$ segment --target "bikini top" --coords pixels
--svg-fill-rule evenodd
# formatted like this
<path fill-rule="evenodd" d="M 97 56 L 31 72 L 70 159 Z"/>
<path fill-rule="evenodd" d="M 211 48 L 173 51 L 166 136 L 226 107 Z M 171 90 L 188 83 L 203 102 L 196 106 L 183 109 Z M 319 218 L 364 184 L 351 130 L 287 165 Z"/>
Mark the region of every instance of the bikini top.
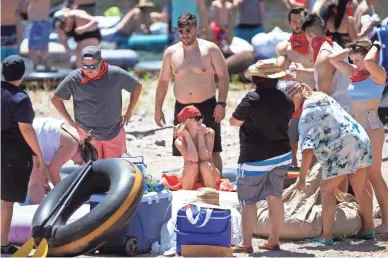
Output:
<path fill-rule="evenodd" d="M 101 38 L 100 30 L 97 28 L 96 30 L 92 31 L 85 32 L 82 34 L 77 34 L 75 31 L 76 26 L 74 21 L 73 28 L 69 31 L 65 31 L 65 34 L 69 37 L 73 37 L 76 42 L 79 42 L 85 39 L 92 38 L 96 38 L 100 40 Z"/>
<path fill-rule="evenodd" d="M 369 77 L 363 81 L 351 83 L 348 88 L 348 94 L 352 100 L 357 100 L 375 98 L 380 99 L 382 98 L 382 94 L 384 90 L 384 85 L 380 85 L 374 82 Z"/>
<path fill-rule="evenodd" d="M 348 33 L 344 33 L 334 32 L 326 31 L 326 36 L 328 36 L 334 41 L 338 43 L 341 47 L 345 48 L 347 46 L 345 45 L 351 42 L 351 41 Z"/>

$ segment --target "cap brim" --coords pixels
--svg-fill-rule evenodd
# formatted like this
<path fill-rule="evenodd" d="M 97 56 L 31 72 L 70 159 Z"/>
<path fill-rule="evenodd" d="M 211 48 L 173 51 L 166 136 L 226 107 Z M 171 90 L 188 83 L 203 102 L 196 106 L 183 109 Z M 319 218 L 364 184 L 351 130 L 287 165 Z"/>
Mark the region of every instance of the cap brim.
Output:
<path fill-rule="evenodd" d="M 34 70 L 34 66 L 31 60 L 22 57 L 23 60 L 25 65 L 25 71 L 23 75 L 23 79 L 24 78 L 31 74 Z"/>
<path fill-rule="evenodd" d="M 34 71 L 34 67 L 32 61 L 26 58 L 22 57 L 18 55 L 13 55 L 18 57 L 23 60 L 25 66 L 25 70 L 23 75 L 22 78 L 23 79 L 29 75 Z M 5 79 L 2 72 L 2 66 L 1 64 L 0 70 L 1 76 L 1 80 L 4 81 L 5 81 Z"/>

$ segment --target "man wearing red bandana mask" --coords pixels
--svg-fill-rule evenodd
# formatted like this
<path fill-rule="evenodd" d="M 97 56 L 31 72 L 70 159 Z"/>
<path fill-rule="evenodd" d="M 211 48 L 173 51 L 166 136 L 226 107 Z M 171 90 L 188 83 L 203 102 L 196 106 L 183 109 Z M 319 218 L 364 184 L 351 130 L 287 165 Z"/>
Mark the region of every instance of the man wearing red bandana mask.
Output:
<path fill-rule="evenodd" d="M 124 70 L 116 66 L 110 65 L 103 60 L 101 56 L 101 51 L 98 47 L 92 46 L 88 46 L 83 49 L 81 53 L 81 68 L 74 71 L 67 76 L 59 85 L 55 91 L 52 98 L 52 102 L 58 112 L 67 123 L 77 129 L 82 140 L 90 133 L 93 137 L 92 143 L 98 151 L 98 159 L 111 158 L 118 158 L 127 151 L 125 132 L 123 126 L 126 125 L 131 117 L 140 95 L 142 86 L 137 79 Z M 123 89 L 131 93 L 129 105 L 124 115 L 122 113 L 122 91 Z M 64 105 L 63 101 L 68 99 L 73 96 L 74 108 L 74 121 L 70 116 Z"/>
<path fill-rule="evenodd" d="M 313 66 L 314 66 L 311 47 L 305 35 L 301 29 L 304 20 L 308 14 L 307 9 L 300 7 L 295 7 L 290 10 L 288 16 L 290 26 L 293 30 L 292 34 L 288 40 L 279 43 L 276 48 L 276 65 L 283 67 L 286 70 L 292 71 L 294 73 L 288 73 L 284 79 L 290 81 L 296 81 L 307 84 L 314 90 L 315 84 L 313 74 Z M 297 161 L 298 139 L 298 126 L 299 118 L 295 113 L 288 129 L 292 152 L 292 164 L 295 168 L 298 166 Z"/>
<path fill-rule="evenodd" d="M 306 18 L 302 26 L 302 29 L 305 33 L 307 40 L 309 41 L 313 51 L 314 71 L 314 79 L 316 84 L 315 88 L 319 91 L 323 92 L 335 99 L 348 113 L 350 108 L 350 99 L 347 92 L 347 88 L 350 83 L 350 78 L 338 70 L 331 64 L 328 58 L 329 55 L 343 50 L 343 48 L 329 38 L 325 36 L 325 25 L 323 19 L 316 14 L 309 14 Z"/>

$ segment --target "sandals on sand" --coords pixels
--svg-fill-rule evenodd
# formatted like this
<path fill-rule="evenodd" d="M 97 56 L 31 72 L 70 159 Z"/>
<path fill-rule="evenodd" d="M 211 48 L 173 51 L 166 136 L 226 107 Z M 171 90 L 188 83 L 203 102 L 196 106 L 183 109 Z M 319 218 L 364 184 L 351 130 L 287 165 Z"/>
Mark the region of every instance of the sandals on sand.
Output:
<path fill-rule="evenodd" d="M 322 239 L 318 237 L 315 238 L 305 239 L 305 242 L 309 242 L 318 243 L 326 245 L 333 245 L 334 243 L 332 239 Z"/>
<path fill-rule="evenodd" d="M 233 248 L 233 252 L 236 253 L 253 253 L 253 249 L 252 245 L 245 245 L 245 246 L 240 243 L 241 244 L 239 244 Z"/>
<path fill-rule="evenodd" d="M 263 243 L 259 246 L 259 249 L 263 249 L 271 251 L 280 251 L 281 249 L 280 250 L 280 245 L 279 243 L 271 244 L 270 245 L 267 241 Z"/>
<path fill-rule="evenodd" d="M 373 232 L 360 232 L 357 237 L 364 240 L 368 240 L 375 239 L 375 232 L 371 231 Z"/>

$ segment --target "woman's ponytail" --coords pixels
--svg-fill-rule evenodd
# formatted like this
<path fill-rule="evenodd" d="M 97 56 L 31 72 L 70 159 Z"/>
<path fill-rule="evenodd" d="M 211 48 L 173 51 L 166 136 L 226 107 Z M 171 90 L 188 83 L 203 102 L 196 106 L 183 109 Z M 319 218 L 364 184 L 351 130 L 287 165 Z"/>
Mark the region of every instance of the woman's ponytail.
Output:
<path fill-rule="evenodd" d="M 91 142 L 93 138 L 94 137 L 90 134 L 88 134 L 88 135 L 81 143 L 80 141 L 81 153 L 81 157 L 83 162 L 86 163 L 90 160 L 92 161 L 96 161 L 98 158 L 98 153 L 96 149 L 92 144 Z"/>

